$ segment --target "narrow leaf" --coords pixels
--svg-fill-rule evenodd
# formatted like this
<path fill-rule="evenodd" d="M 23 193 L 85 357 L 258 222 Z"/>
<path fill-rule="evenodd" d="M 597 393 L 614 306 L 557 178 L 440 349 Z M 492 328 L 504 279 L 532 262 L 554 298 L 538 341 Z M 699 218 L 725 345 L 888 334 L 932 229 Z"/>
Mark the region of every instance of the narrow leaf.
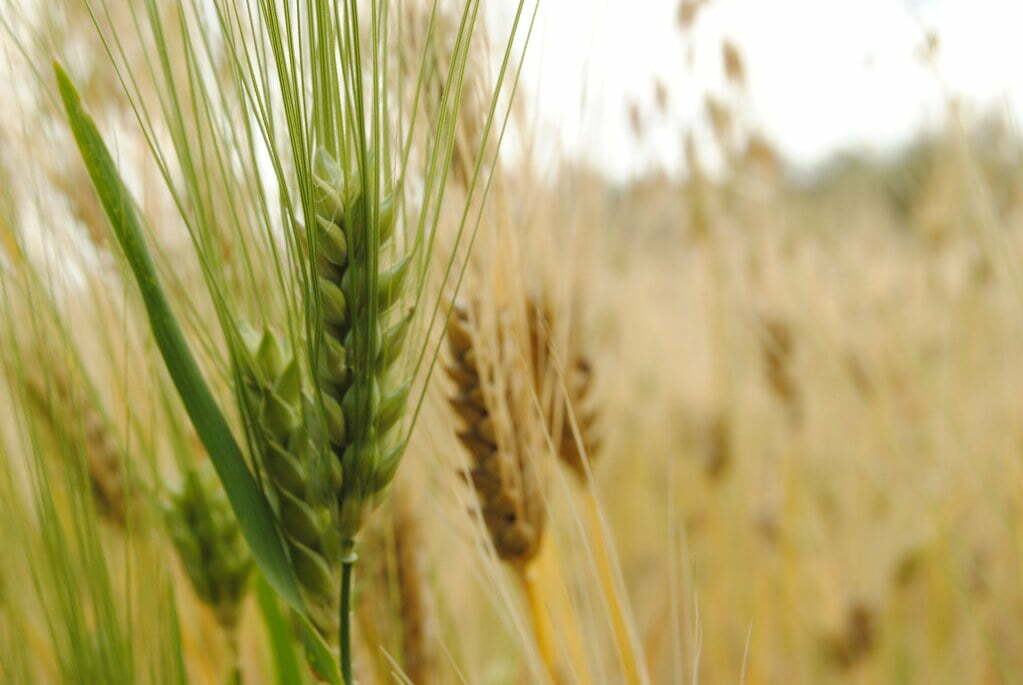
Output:
<path fill-rule="evenodd" d="M 297 583 L 268 502 L 257 484 L 217 403 L 205 382 L 161 287 L 151 256 L 145 243 L 135 205 L 92 118 L 84 111 L 77 90 L 59 63 L 53 65 L 61 95 L 75 139 L 104 209 L 139 286 L 154 337 L 170 374 L 190 418 L 217 471 L 247 541 L 259 566 L 267 580 L 288 604 L 304 615 L 304 609 Z"/>
<path fill-rule="evenodd" d="M 304 682 L 291 627 L 286 616 L 281 610 L 276 596 L 264 578 L 260 575 L 256 584 L 256 594 L 268 635 L 275 668 L 276 681 L 277 685 L 297 685 Z"/>

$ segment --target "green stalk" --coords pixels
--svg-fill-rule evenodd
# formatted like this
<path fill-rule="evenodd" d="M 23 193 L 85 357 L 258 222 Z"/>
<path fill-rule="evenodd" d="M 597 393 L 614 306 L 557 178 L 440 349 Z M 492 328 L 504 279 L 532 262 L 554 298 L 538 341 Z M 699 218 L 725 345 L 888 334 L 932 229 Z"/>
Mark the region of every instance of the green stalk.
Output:
<path fill-rule="evenodd" d="M 61 65 L 55 62 L 53 66 L 64 107 L 77 145 L 113 231 L 133 273 L 146 309 L 152 333 L 180 397 L 220 479 L 256 562 L 269 584 L 301 616 L 304 641 L 316 671 L 333 684 L 337 684 L 337 665 L 312 623 L 271 505 L 250 470 L 219 405 L 205 381 L 163 290 L 143 234 L 141 222 L 135 203 L 123 182 L 106 145 L 91 116 L 84 110 L 78 92 Z"/>
<path fill-rule="evenodd" d="M 354 553 L 350 553 L 342 560 L 341 591 L 340 616 L 340 656 L 343 685 L 352 685 L 352 669 L 350 627 L 351 605 L 350 607 L 353 568 L 357 558 Z"/>

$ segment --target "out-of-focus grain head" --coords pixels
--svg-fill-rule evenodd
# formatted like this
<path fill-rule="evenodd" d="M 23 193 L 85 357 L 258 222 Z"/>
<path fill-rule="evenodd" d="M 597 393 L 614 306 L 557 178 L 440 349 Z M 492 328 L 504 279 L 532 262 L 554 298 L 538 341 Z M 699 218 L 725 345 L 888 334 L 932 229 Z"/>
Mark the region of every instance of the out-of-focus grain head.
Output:
<path fill-rule="evenodd" d="M 635 101 L 630 101 L 627 106 L 627 117 L 630 130 L 635 140 L 639 141 L 643 139 L 645 134 L 646 126 L 645 118 L 642 110 L 639 104 Z"/>
<path fill-rule="evenodd" d="M 719 483 L 728 475 L 734 460 L 734 451 L 731 421 L 728 413 L 724 411 L 717 411 L 709 420 L 705 427 L 705 448 L 704 473 L 710 483 Z"/>
<path fill-rule="evenodd" d="M 862 662 L 873 652 L 878 640 L 878 623 L 875 610 L 863 601 L 850 604 L 846 612 L 844 623 L 840 630 L 825 637 L 822 642 L 825 658 L 832 667 L 842 671 L 848 671 Z"/>
<path fill-rule="evenodd" d="M 695 24 L 702 9 L 709 4 L 709 0 L 680 0 L 677 12 L 677 23 L 680 30 L 684 32 L 690 31 Z"/>
<path fill-rule="evenodd" d="M 747 137 L 742 155 L 742 160 L 744 168 L 766 178 L 774 180 L 779 177 L 782 167 L 781 157 L 772 143 L 761 132 L 755 131 Z"/>
<path fill-rule="evenodd" d="M 669 93 L 668 88 L 662 80 L 658 79 L 655 83 L 654 88 L 654 99 L 655 105 L 659 113 L 662 117 L 668 115 L 669 99 Z"/>
<path fill-rule="evenodd" d="M 776 316 L 766 316 L 761 318 L 761 349 L 764 373 L 769 389 L 789 413 L 790 419 L 797 425 L 802 417 L 802 404 L 800 391 L 792 369 L 795 350 L 795 337 L 791 326 L 786 319 Z"/>
<path fill-rule="evenodd" d="M 939 55 L 940 49 L 940 36 L 932 30 L 927 32 L 921 45 L 918 50 L 918 56 L 921 62 L 930 65 L 934 65 Z"/>
<path fill-rule="evenodd" d="M 25 396 L 49 434 L 60 443 L 80 445 L 86 471 L 97 510 L 106 521 L 120 527 L 125 525 L 134 489 L 129 483 L 126 472 L 127 456 L 106 414 L 97 403 L 97 399 L 86 392 L 81 379 L 66 373 L 56 355 L 44 355 L 40 357 L 41 368 L 47 368 L 46 377 L 28 375 L 24 379 Z"/>
<path fill-rule="evenodd" d="M 557 308 L 550 297 L 535 296 L 528 299 L 527 306 L 531 360 L 536 395 L 542 405 L 555 454 L 583 483 L 588 480 L 589 463 L 600 449 L 599 414 L 593 394 L 594 366 L 585 344 L 586 338 L 577 306 L 563 316 L 556 315 Z"/>
<path fill-rule="evenodd" d="M 731 148 L 734 130 L 734 117 L 730 107 L 723 100 L 709 94 L 705 97 L 704 109 L 716 141 L 723 151 L 728 152 Z"/>
<path fill-rule="evenodd" d="M 914 546 L 902 552 L 896 560 L 890 574 L 892 589 L 899 591 L 906 591 L 915 584 L 925 569 L 928 561 L 926 548 Z"/>
<path fill-rule="evenodd" d="M 528 421 L 528 412 L 521 411 L 521 403 L 508 390 L 514 367 L 506 349 L 508 332 L 499 322 L 496 338 L 492 343 L 499 349 L 482 351 L 483 340 L 467 308 L 456 304 L 447 323 L 449 355 L 446 371 L 456 387 L 449 403 L 463 425 L 456 434 L 470 456 L 470 466 L 467 476 L 475 490 L 482 517 L 497 555 L 503 560 L 520 565 L 527 565 L 539 551 L 546 520 L 546 512 L 536 465 L 528 447 L 518 439 L 528 434 L 528 426 L 514 425 L 520 421 Z M 508 375 L 494 382 L 498 374 Z"/>
<path fill-rule="evenodd" d="M 232 633 L 238 625 L 241 607 L 253 566 L 251 555 L 226 496 L 209 462 L 203 462 L 202 467 L 187 471 L 180 489 L 171 495 L 166 511 L 169 533 L 198 598 L 212 609 L 222 627 Z"/>
<path fill-rule="evenodd" d="M 747 76 L 745 63 L 740 50 L 736 44 L 730 40 L 727 39 L 722 42 L 722 60 L 724 73 L 728 81 L 737 88 L 744 88 L 746 84 L 746 80 Z"/>

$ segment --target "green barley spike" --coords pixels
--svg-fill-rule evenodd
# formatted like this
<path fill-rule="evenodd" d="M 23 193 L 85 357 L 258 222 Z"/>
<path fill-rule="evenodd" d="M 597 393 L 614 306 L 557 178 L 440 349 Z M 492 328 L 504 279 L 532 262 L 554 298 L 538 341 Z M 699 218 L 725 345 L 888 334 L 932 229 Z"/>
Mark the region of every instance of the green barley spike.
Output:
<path fill-rule="evenodd" d="M 310 232 L 315 244 L 315 271 L 319 314 L 308 330 L 318 339 L 316 355 L 305 368 L 296 354 L 271 332 L 241 328 L 246 355 L 239 360 L 249 423 L 255 442 L 254 454 L 268 483 L 270 496 L 309 614 L 328 646 L 338 645 L 340 591 L 337 581 L 343 562 L 350 558 L 356 534 L 379 492 L 391 481 L 404 447 L 401 425 L 411 387 L 409 378 L 395 377 L 412 321 L 412 312 L 399 310 L 411 261 L 408 257 L 382 261 L 376 255 L 386 252 L 393 234 L 394 212 L 392 200 L 382 201 L 375 228 L 367 225 L 366 193 L 347 193 L 340 168 L 328 154 L 320 152 L 315 161 L 317 197 L 315 217 Z M 377 240 L 377 250 L 368 250 L 367 239 Z M 376 291 L 371 293 L 368 285 L 374 280 Z"/>
<path fill-rule="evenodd" d="M 204 462 L 200 468 L 187 471 L 180 490 L 171 494 L 166 513 L 169 533 L 197 596 L 214 611 L 219 623 L 229 634 L 233 634 L 237 626 L 241 603 L 244 598 L 253 566 L 252 558 L 229 502 L 209 462 Z"/>
<path fill-rule="evenodd" d="M 393 193 L 385 193 L 375 214 L 367 210 L 368 194 L 363 188 L 351 193 L 346 186 L 343 170 L 330 155 L 321 149 L 314 160 L 315 185 L 318 190 L 315 236 L 322 339 L 317 366 L 316 381 L 323 400 L 330 445 L 346 476 L 337 497 L 341 539 L 350 544 L 375 496 L 391 479 L 403 446 L 399 428 L 411 386 L 407 378 L 393 378 L 412 319 L 412 312 L 397 312 L 396 304 L 401 301 L 412 262 L 409 255 L 386 262 L 377 255 L 386 254 L 394 233 L 395 215 Z M 371 250 L 370 240 L 378 242 L 375 250 Z M 376 292 L 368 292 L 372 280 Z M 371 217 L 378 225 L 369 226 Z M 374 269 L 377 277 L 369 279 Z"/>
<path fill-rule="evenodd" d="M 340 595 L 336 580 L 340 562 L 336 509 L 316 494 L 325 487 L 334 491 L 340 489 L 342 481 L 341 463 L 335 460 L 328 462 L 333 468 L 326 474 L 321 473 L 314 458 L 316 442 L 304 419 L 309 413 L 310 399 L 302 390 L 302 377 L 297 358 L 269 331 L 258 332 L 243 328 L 242 335 L 248 356 L 242 369 L 247 405 L 253 414 L 250 418 L 259 448 L 256 456 L 270 486 L 270 494 L 310 618 L 328 645 L 335 646 L 338 640 Z"/>

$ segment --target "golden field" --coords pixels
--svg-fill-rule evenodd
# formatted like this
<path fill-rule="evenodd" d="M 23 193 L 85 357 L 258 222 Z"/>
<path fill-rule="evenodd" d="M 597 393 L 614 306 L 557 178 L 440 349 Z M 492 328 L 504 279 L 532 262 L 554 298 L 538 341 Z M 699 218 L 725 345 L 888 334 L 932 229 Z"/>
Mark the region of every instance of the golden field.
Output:
<path fill-rule="evenodd" d="M 1023 145 L 1008 124 L 950 100 L 944 127 L 883 158 L 849 153 L 811 171 L 797 171 L 743 114 L 740 97 L 706 100 L 702 135 L 682 134 L 686 173 L 650 172 L 623 182 L 571 158 L 544 169 L 532 156 L 527 115 L 511 109 L 513 161 L 496 163 L 484 204 L 472 179 L 497 142 L 486 142 L 487 70 L 478 66 L 463 100 L 433 261 L 412 329 L 426 364 L 402 465 L 361 523 L 351 616 L 355 681 L 362 683 L 1012 683 L 1023 670 L 1023 408 L 1021 232 L 1023 228 Z M 202 193 L 170 198 L 131 109 L 154 85 L 141 81 L 130 98 L 102 58 L 103 45 L 70 2 L 36 42 L 7 19 L 4 74 L 21 74 L 26 85 L 0 109 L 0 217 L 3 331 L 0 508 L 5 531 L 0 551 L 0 675 L 5 682 L 288 683 L 287 654 L 298 660 L 300 679 L 315 683 L 284 605 L 252 571 L 231 611 L 203 596 L 167 535 L 183 479 L 207 457 L 165 371 L 136 288 L 66 126 L 48 71 L 19 62 L 18 54 L 48 55 L 62 39 L 88 57 L 76 71 L 80 91 L 125 166 L 168 297 L 234 433 L 247 434 L 249 417 L 229 403 L 239 372 L 201 262 L 216 254 L 221 294 L 249 318 L 278 329 L 301 309 L 280 293 L 270 257 L 286 240 L 244 225 L 206 234 L 181 219 L 203 203 L 233 209 L 230 165 L 214 159 Z M 720 51 L 731 94 L 742 94 L 746 79 L 741 48 L 727 43 Z M 645 119 L 673 117 L 660 85 L 649 111 L 633 110 L 635 144 L 642 145 Z M 463 210 L 480 219 L 472 241 L 458 235 Z M 188 74 L 188 60 L 171 50 L 172 74 Z M 452 264 L 460 282 L 435 285 Z M 128 12 L 100 21 L 130 28 Z M 119 60 L 135 60 L 130 32 Z M 464 310 L 465 341 L 450 321 Z"/>

